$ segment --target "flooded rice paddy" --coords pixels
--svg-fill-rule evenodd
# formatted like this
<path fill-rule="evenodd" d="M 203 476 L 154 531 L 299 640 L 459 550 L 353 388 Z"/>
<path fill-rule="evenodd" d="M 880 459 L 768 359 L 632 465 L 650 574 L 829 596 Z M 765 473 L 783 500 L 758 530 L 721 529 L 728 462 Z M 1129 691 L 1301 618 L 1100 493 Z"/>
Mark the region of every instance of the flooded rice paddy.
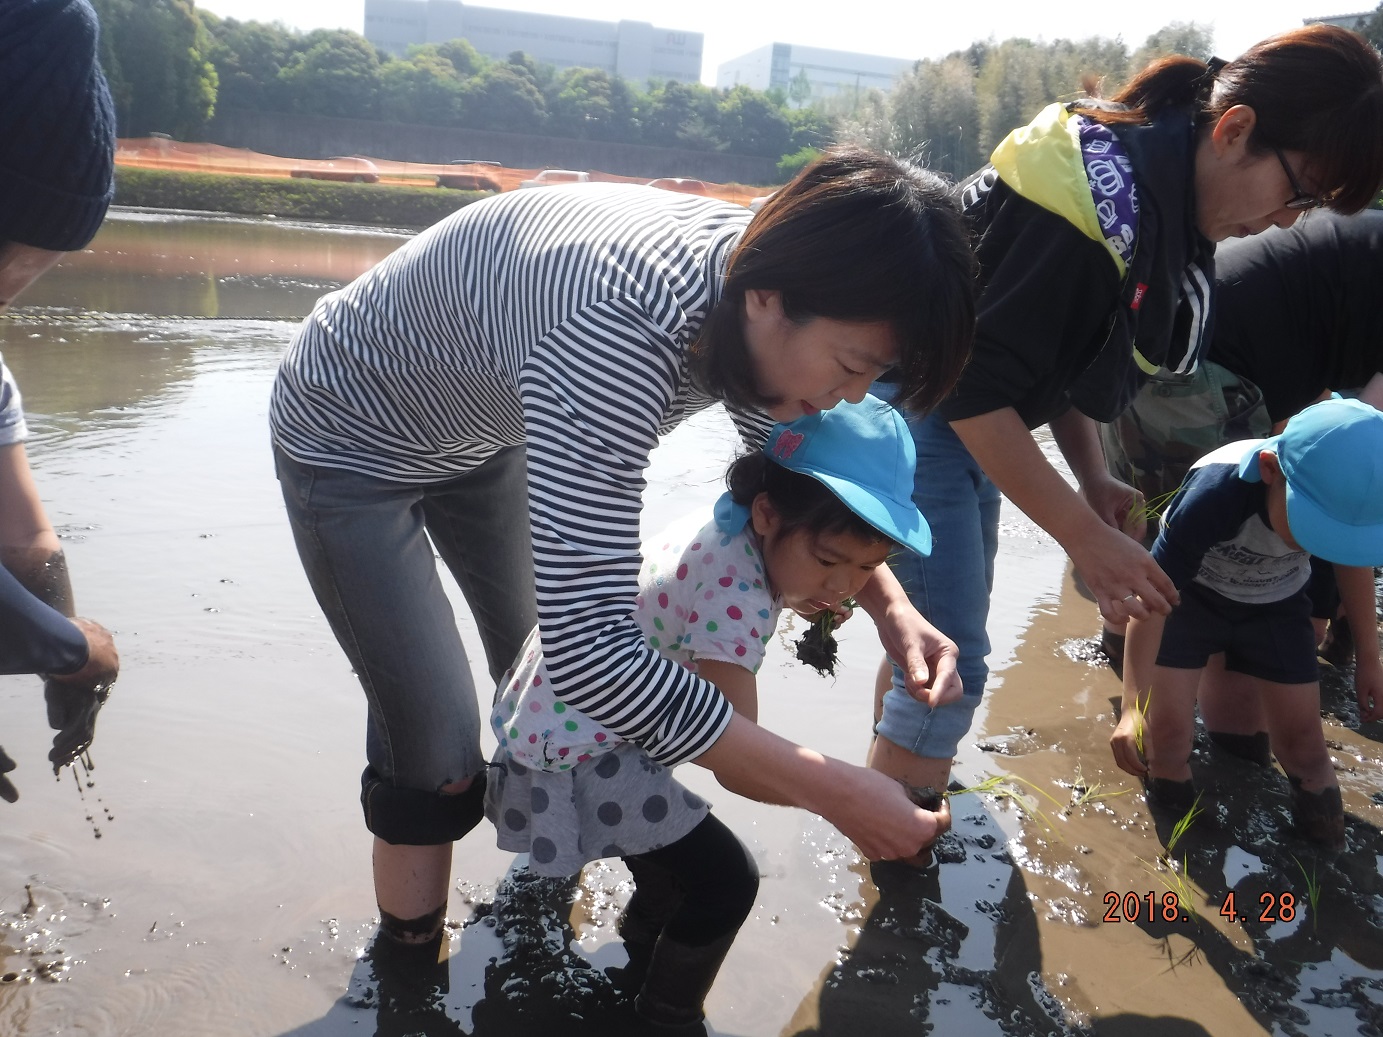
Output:
<path fill-rule="evenodd" d="M 638 1032 L 613 1003 L 606 972 L 625 961 L 612 924 L 629 886 L 619 862 L 588 867 L 580 883 L 534 879 L 481 828 L 457 847 L 446 959 L 391 978 L 362 957 L 376 923 L 358 794 L 365 702 L 312 600 L 296 561 L 269 460 L 265 405 L 277 357 L 314 299 L 385 256 L 404 236 L 284 223 L 128 213 L 112 217 L 92 247 L 41 280 L 0 327 L 0 347 L 21 383 L 33 432 L 29 455 L 68 553 L 79 610 L 115 630 L 124 665 L 85 763 L 52 775 L 41 686 L 36 678 L 0 677 L 0 743 L 17 760 L 18 803 L 0 805 L 0 1034 L 144 1035 L 555 1034 Z M 1098 622 L 1054 543 L 1014 511 L 1006 513 L 992 620 L 994 684 L 955 775 L 967 787 L 1011 775 L 997 790 L 954 795 L 955 825 L 931 874 L 865 863 L 833 828 L 805 813 L 737 800 L 695 766 L 679 772 L 753 849 L 763 876 L 759 899 L 707 1003 L 712 1033 L 748 1037 L 828 1035 L 1383 1035 L 1383 730 L 1358 727 L 1347 672 L 1327 674 L 1321 704 L 1349 815 L 1347 853 L 1324 856 L 1289 836 L 1286 779 L 1196 750 L 1204 813 L 1166 856 L 1173 819 L 1152 813 L 1105 748 L 1120 687 L 1087 642 Z M 787 736 L 847 760 L 865 757 L 878 643 L 863 616 L 843 629 L 840 674 L 833 680 L 791 661 L 784 629 L 761 674 L 761 721 Z M 713 412 L 671 435 L 655 458 L 645 525 L 653 527 L 713 500 L 734 442 L 728 422 Z"/>

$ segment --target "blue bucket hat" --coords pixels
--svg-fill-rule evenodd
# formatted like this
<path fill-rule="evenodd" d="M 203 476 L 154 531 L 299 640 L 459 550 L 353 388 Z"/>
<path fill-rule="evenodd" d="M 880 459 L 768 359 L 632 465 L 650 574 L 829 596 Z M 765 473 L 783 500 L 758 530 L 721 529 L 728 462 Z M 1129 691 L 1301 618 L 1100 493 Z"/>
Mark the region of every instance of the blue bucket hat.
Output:
<path fill-rule="evenodd" d="M 762 452 L 781 466 L 815 479 L 832 491 L 852 512 L 886 537 L 923 556 L 930 555 L 932 540 L 929 526 L 911 499 L 916 467 L 915 446 L 904 419 L 894 407 L 868 394 L 859 404 L 844 403 L 789 423 L 775 425 Z M 719 499 L 714 511 L 718 526 L 725 532 L 738 532 L 749 518 L 749 507 L 736 504 L 728 492 Z"/>
<path fill-rule="evenodd" d="M 1360 401 L 1335 398 L 1308 407 L 1290 419 L 1282 433 L 1258 443 L 1242 457 L 1239 468 L 1239 477 L 1254 483 L 1262 480 L 1257 456 L 1264 450 L 1274 453 L 1285 477 L 1287 518 L 1293 538 L 1305 551 L 1332 563 L 1361 567 L 1383 565 L 1383 413 Z"/>

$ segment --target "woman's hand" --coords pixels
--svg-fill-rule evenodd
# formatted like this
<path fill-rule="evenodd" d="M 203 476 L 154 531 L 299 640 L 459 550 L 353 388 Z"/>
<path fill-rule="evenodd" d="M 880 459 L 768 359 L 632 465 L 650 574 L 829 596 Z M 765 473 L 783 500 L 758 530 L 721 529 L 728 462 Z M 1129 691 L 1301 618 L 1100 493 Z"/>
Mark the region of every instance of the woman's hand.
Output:
<path fill-rule="evenodd" d="M 1106 524 L 1122 532 L 1136 542 L 1142 543 L 1146 535 L 1147 527 L 1146 503 L 1142 493 L 1130 486 L 1104 473 L 1082 485 L 1081 494 L 1094 513 Z"/>
<path fill-rule="evenodd" d="M 1087 536 L 1064 545 L 1087 587 L 1095 597 L 1103 617 L 1113 623 L 1121 623 L 1131 618 L 1146 619 L 1153 613 L 1167 615 L 1180 599 L 1174 585 L 1141 544 L 1108 525 L 1091 523 Z"/>
<path fill-rule="evenodd" d="M 960 698 L 964 688 L 956 669 L 959 653 L 956 645 L 926 620 L 910 602 L 892 572 L 885 566 L 880 566 L 857 597 L 858 603 L 875 621 L 886 654 L 898 663 L 904 674 L 908 694 L 934 708 Z"/>
<path fill-rule="evenodd" d="M 837 775 L 840 791 L 839 800 L 822 809 L 821 816 L 834 825 L 856 845 L 862 855 L 871 860 L 894 860 L 914 857 L 930 846 L 951 827 L 949 803 L 944 797 L 938 811 L 922 810 L 910 800 L 902 784 L 891 777 L 870 769 L 832 761 L 849 772 Z"/>

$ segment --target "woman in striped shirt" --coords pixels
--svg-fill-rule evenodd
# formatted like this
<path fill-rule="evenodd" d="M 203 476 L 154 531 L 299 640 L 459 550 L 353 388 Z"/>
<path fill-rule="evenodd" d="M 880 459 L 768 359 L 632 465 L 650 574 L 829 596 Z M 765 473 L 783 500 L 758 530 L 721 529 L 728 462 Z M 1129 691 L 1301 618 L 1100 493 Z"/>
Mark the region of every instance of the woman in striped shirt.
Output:
<path fill-rule="evenodd" d="M 861 398 L 885 369 L 896 370 L 903 400 L 925 407 L 945 396 L 965 362 L 973 319 L 973 264 L 966 228 L 944 181 L 902 162 L 850 148 L 826 156 L 774 196 L 758 215 L 718 201 L 624 185 L 587 184 L 508 194 L 467 207 L 428 230 L 351 284 L 319 301 L 284 356 L 270 407 L 276 462 L 298 548 L 314 591 L 364 688 L 370 706 L 362 802 L 374 844 L 374 875 L 383 931 L 408 943 L 433 939 L 444 921 L 452 844 L 479 822 L 484 799 L 478 709 L 468 662 L 434 561 L 433 546 L 456 578 L 479 627 L 492 679 L 507 669 L 536 621 L 555 694 L 666 765 L 693 759 L 745 796 L 804 807 L 834 822 L 872 858 L 905 856 L 932 839 L 948 818 L 915 808 L 891 778 L 804 750 L 735 715 L 716 687 L 648 648 L 632 618 L 640 561 L 639 520 L 645 468 L 658 436 L 695 411 L 723 400 L 752 446 L 760 444 L 770 425 Z M 884 568 L 858 597 L 920 697 L 935 701 L 955 690 L 954 647 L 923 620 Z"/>

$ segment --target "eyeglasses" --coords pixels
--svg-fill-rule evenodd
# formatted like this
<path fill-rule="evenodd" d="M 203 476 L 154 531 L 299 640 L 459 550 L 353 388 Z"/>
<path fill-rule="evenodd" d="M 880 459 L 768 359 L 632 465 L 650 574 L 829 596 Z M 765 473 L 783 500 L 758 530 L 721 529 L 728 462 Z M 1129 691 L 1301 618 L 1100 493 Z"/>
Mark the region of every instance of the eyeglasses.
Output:
<path fill-rule="evenodd" d="M 1324 204 L 1324 200 L 1319 197 L 1304 190 L 1281 149 L 1274 147 L 1273 151 L 1281 165 L 1287 177 L 1294 194 L 1286 202 L 1284 207 L 1291 210 L 1298 211 L 1310 210 L 1320 207 Z"/>

